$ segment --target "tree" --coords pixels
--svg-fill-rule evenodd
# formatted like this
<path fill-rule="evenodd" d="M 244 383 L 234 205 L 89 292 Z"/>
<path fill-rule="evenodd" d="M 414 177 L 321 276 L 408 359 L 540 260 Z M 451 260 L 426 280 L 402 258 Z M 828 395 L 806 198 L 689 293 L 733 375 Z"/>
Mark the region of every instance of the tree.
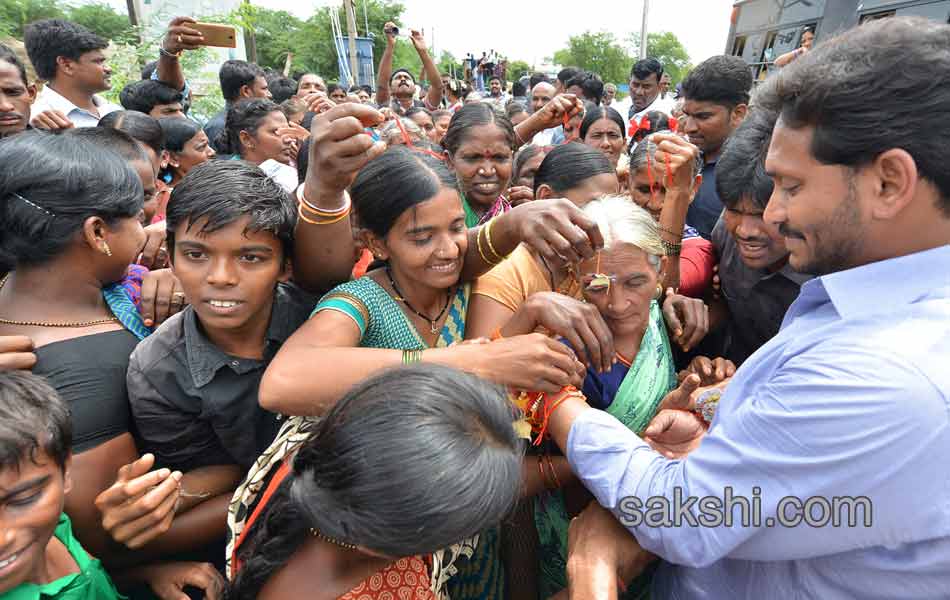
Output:
<path fill-rule="evenodd" d="M 685 48 L 674 34 L 670 32 L 656 32 L 648 34 L 647 56 L 655 58 L 663 65 L 664 71 L 670 74 L 673 85 L 682 81 L 692 68 L 689 55 Z M 639 49 L 639 34 L 635 33 L 627 37 L 633 49 Z"/>
<path fill-rule="evenodd" d="M 22 40 L 24 26 L 34 21 L 52 18 L 65 18 L 65 13 L 60 4 L 55 0 L 0 0 L 0 35 L 7 35 Z"/>
<path fill-rule="evenodd" d="M 282 72 L 285 64 L 287 54 L 294 51 L 294 41 L 299 35 L 303 22 L 290 13 L 280 10 L 268 10 L 256 6 L 253 25 L 255 30 L 258 55 L 258 63 L 263 67 L 269 67 Z"/>
<path fill-rule="evenodd" d="M 575 66 L 598 74 L 606 82 L 627 82 L 631 59 L 629 52 L 616 39 L 612 33 L 606 32 L 592 32 L 588 31 L 576 36 L 569 37 L 567 48 L 558 51 L 553 55 L 554 62 L 563 66 Z"/>
<path fill-rule="evenodd" d="M 532 70 L 531 65 L 522 60 L 514 60 L 508 62 L 507 71 L 507 77 L 508 81 L 515 82 L 521 77 L 526 74 L 530 75 Z"/>
<path fill-rule="evenodd" d="M 95 3 L 76 6 L 68 10 L 66 17 L 69 20 L 84 26 L 107 40 L 118 42 L 131 39 L 135 32 L 131 25 L 127 15 L 118 13 L 110 5 L 99 3 Z"/>

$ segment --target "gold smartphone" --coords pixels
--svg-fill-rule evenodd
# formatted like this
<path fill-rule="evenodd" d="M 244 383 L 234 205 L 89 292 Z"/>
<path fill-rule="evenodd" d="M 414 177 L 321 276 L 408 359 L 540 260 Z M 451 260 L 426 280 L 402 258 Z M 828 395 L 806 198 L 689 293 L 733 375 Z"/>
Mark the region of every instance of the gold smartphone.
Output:
<path fill-rule="evenodd" d="M 200 31 L 205 39 L 202 45 L 209 46 L 231 48 L 236 48 L 236 32 L 235 28 L 229 25 L 214 23 L 209 23 L 198 22 L 187 25 L 191 28 Z"/>

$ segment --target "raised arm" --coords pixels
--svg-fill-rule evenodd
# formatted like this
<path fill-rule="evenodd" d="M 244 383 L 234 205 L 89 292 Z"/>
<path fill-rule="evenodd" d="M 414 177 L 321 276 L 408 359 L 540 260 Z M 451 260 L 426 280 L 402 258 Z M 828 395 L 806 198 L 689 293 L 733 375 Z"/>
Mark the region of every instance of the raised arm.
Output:
<path fill-rule="evenodd" d="M 179 17 L 173 18 L 163 39 L 160 46 L 160 53 L 156 70 L 156 79 L 161 82 L 180 91 L 184 90 L 186 82 L 179 58 L 182 51 L 195 49 L 201 47 L 203 36 L 200 31 L 193 29 L 188 25 L 196 22 L 192 17 Z"/>
<path fill-rule="evenodd" d="M 376 104 L 381 107 L 388 105 L 391 99 L 389 87 L 392 74 L 392 66 L 396 37 L 394 33 L 395 24 L 391 22 L 387 22 L 384 26 L 384 32 L 386 36 L 386 47 L 380 60 L 378 71 L 376 91 Z"/>
<path fill-rule="evenodd" d="M 430 110 L 437 110 L 442 100 L 443 91 L 443 87 L 440 74 L 436 65 L 428 52 L 424 36 L 420 31 L 412 31 L 411 40 L 421 60 L 424 71 L 430 83 L 425 103 Z"/>
<path fill-rule="evenodd" d="M 375 143 L 365 131 L 365 127 L 376 125 L 384 120 L 381 113 L 366 105 L 345 102 L 313 118 L 308 169 L 305 182 L 298 194 L 302 192 L 303 202 L 315 208 L 331 213 L 338 211 L 349 203 L 344 191 L 352 182 L 360 168 L 386 149 L 384 144 Z M 348 279 L 355 260 L 354 244 L 351 223 L 348 213 L 341 218 L 314 219 L 312 214 L 306 220 L 300 217 L 295 231 L 294 254 L 294 281 L 303 288 L 314 293 L 322 292 Z M 305 204 L 300 212 L 307 213 Z"/>

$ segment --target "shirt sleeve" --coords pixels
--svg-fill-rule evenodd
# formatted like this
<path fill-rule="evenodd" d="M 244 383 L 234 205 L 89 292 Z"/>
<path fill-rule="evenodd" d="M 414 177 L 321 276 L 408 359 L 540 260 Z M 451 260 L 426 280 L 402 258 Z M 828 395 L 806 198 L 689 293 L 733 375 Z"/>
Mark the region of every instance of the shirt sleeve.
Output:
<path fill-rule="evenodd" d="M 938 390 L 911 364 L 852 346 L 832 345 L 792 358 L 735 409 L 718 414 L 700 446 L 684 460 L 667 460 L 605 412 L 588 410 L 573 423 L 566 453 L 576 473 L 601 504 L 614 512 L 646 549 L 675 564 L 701 568 L 724 558 L 764 561 L 793 560 L 876 546 L 892 546 L 949 535 L 947 502 L 948 482 L 939 460 L 950 448 L 947 408 Z M 675 507 L 675 495 L 698 501 L 685 509 L 701 526 L 659 526 L 635 521 L 637 508 L 657 499 Z M 823 508 L 836 499 L 845 505 L 850 498 L 860 502 L 838 512 L 844 523 L 813 527 L 802 519 L 801 507 L 811 500 Z M 731 525 L 700 520 L 711 511 L 702 502 L 707 497 L 723 501 L 727 495 L 749 499 L 748 518 L 740 505 L 733 504 Z M 779 514 L 780 503 L 784 517 L 798 518 L 797 527 L 766 520 Z M 753 522 L 756 498 L 760 507 L 760 521 Z M 727 392 L 720 404 L 738 401 Z M 846 521 L 856 516 L 856 527 Z"/>
<path fill-rule="evenodd" d="M 713 268 L 717 262 L 712 242 L 699 237 L 684 240 L 679 264 L 680 268 L 680 293 L 686 296 L 697 298 L 702 296 L 711 284 L 713 276 Z"/>

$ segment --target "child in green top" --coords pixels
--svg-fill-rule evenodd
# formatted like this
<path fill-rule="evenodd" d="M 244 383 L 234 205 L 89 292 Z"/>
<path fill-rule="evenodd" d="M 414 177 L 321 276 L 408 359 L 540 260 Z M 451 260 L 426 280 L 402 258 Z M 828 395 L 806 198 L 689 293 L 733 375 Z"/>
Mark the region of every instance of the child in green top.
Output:
<path fill-rule="evenodd" d="M 27 371 L 0 371 L 0 600 L 123 600 L 101 562 L 88 554 L 73 534 L 71 521 L 64 511 L 65 497 L 72 485 L 70 474 L 72 426 L 68 407 L 43 379 Z M 224 581 L 210 564 L 181 562 L 148 564 L 115 574 L 129 585 L 145 583 L 160 600 L 181 598 L 186 587 L 199 588 L 208 600 L 219 600 Z"/>
<path fill-rule="evenodd" d="M 63 511 L 65 495 L 71 487 L 70 471 L 71 422 L 68 409 L 55 392 L 40 378 L 25 372 L 0 372 L 0 597 L 4 600 L 31 600 L 45 598 L 76 600 L 121 598 L 99 561 L 89 556 L 72 534 L 70 520 Z"/>

